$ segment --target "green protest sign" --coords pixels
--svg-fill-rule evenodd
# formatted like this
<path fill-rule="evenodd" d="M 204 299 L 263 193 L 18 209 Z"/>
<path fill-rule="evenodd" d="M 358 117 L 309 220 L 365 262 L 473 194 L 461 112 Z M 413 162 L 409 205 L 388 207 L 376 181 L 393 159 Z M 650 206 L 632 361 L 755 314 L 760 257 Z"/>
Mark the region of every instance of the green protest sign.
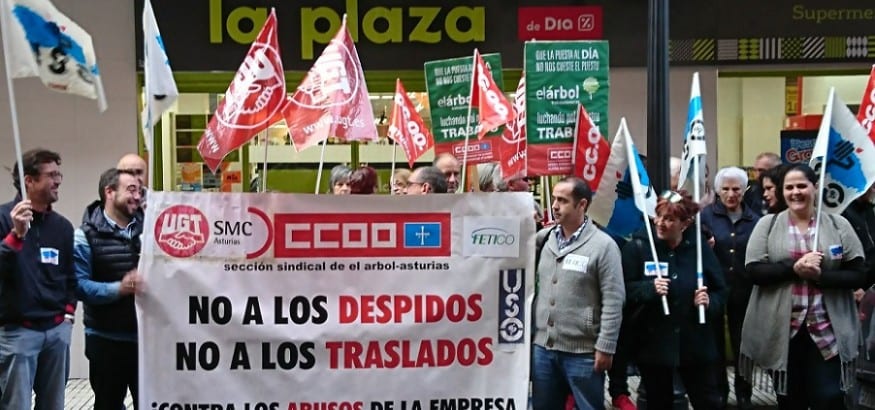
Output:
<path fill-rule="evenodd" d="M 578 103 L 582 103 L 592 120 L 600 129 L 602 135 L 608 135 L 609 59 L 608 41 L 533 41 L 525 43 L 526 114 L 528 171 L 529 175 L 563 175 L 572 173 L 572 148 Z"/>
<path fill-rule="evenodd" d="M 500 130 L 488 134 L 483 140 L 477 140 L 479 116 L 477 108 L 472 109 L 468 129 L 466 129 L 466 117 L 470 100 L 471 86 L 472 56 L 427 62 L 424 66 L 427 91 L 429 100 L 432 131 L 435 142 L 435 156 L 448 152 L 461 159 L 465 150 L 464 142 L 466 134 L 470 135 L 468 149 L 468 164 L 498 161 L 497 144 L 494 140 L 500 135 Z M 503 80 L 500 54 L 482 54 L 485 63 L 490 70 L 497 85 L 503 88 Z"/>

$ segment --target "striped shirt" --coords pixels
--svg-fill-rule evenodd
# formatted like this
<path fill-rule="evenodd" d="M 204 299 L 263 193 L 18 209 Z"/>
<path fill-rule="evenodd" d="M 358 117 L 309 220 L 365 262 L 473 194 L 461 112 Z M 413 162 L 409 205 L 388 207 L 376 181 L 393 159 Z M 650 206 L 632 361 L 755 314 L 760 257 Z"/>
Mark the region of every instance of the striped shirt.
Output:
<path fill-rule="evenodd" d="M 805 280 L 799 278 L 792 287 L 791 298 L 792 307 L 791 316 L 791 339 L 796 335 L 804 322 L 812 340 L 818 348 L 826 361 L 838 354 L 837 340 L 824 304 L 822 291 Z M 810 251 L 815 229 L 815 218 L 811 217 L 808 232 L 804 234 L 793 224 L 789 224 L 788 240 L 790 244 L 789 251 L 794 260 L 797 260 Z"/>
<path fill-rule="evenodd" d="M 587 224 L 588 220 L 588 217 L 585 217 L 583 222 L 577 230 L 567 239 L 564 237 L 562 228 L 555 229 L 557 239 L 558 243 L 558 250 L 560 251 L 577 240 Z"/>

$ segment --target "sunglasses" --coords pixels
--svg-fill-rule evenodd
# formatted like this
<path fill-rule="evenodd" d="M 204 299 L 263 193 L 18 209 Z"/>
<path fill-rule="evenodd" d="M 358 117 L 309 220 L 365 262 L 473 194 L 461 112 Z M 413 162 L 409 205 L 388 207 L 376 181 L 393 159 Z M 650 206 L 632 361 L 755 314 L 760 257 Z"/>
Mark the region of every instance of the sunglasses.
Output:
<path fill-rule="evenodd" d="M 674 191 L 669 190 L 665 190 L 660 196 L 663 200 L 664 199 L 670 203 L 676 203 L 681 202 L 683 198 L 682 195 Z"/>

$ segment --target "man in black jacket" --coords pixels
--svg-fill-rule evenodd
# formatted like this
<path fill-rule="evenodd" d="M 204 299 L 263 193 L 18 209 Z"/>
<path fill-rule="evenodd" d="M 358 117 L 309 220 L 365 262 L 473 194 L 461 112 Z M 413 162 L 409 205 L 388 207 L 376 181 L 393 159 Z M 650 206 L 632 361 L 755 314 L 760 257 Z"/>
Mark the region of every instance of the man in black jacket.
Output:
<path fill-rule="evenodd" d="M 75 231 L 74 260 L 78 285 L 78 295 L 85 307 L 85 349 L 89 364 L 90 383 L 95 396 L 94 409 L 117 410 L 124 407 L 125 394 L 130 390 L 136 407 L 138 393 L 137 384 L 138 361 L 137 328 L 134 301 L 134 295 L 142 289 L 140 276 L 137 270 L 140 254 L 140 236 L 143 228 L 140 204 L 142 187 L 135 173 L 128 170 L 110 169 L 101 175 L 99 185 L 100 199 L 88 206 L 83 217 L 82 226 Z"/>
<path fill-rule="evenodd" d="M 51 205 L 58 200 L 58 189 L 63 178 L 60 169 L 60 155 L 44 149 L 34 149 L 23 154 L 21 160 L 23 178 L 19 178 L 18 165 L 13 166 L 13 183 L 19 194 L 15 200 L 0 206 L 0 306 L 0 409 L 63 409 L 66 382 L 69 372 L 69 346 L 74 315 L 76 279 L 73 268 L 73 227 L 69 220 L 53 210 Z M 32 407 L 32 393 L 35 393 L 35 402 Z"/>

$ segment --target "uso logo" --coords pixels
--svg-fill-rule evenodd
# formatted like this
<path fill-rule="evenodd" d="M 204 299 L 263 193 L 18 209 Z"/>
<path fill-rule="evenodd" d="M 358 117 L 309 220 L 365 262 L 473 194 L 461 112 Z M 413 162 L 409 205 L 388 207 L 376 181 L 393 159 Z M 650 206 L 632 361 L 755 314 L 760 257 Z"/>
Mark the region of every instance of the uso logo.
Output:
<path fill-rule="evenodd" d="M 500 271 L 499 296 L 498 305 L 499 313 L 498 338 L 499 344 L 506 344 L 510 343 L 514 344 L 523 343 L 525 331 L 524 324 L 525 313 L 524 306 L 524 296 L 525 288 L 524 283 L 525 273 L 525 269 L 509 269 Z"/>
<path fill-rule="evenodd" d="M 175 205 L 163 211 L 159 216 L 156 222 L 154 236 L 159 247 L 168 255 L 179 258 L 189 257 L 198 253 L 204 248 L 209 238 L 209 231 L 207 219 L 201 211 L 196 208 L 185 205 Z"/>

